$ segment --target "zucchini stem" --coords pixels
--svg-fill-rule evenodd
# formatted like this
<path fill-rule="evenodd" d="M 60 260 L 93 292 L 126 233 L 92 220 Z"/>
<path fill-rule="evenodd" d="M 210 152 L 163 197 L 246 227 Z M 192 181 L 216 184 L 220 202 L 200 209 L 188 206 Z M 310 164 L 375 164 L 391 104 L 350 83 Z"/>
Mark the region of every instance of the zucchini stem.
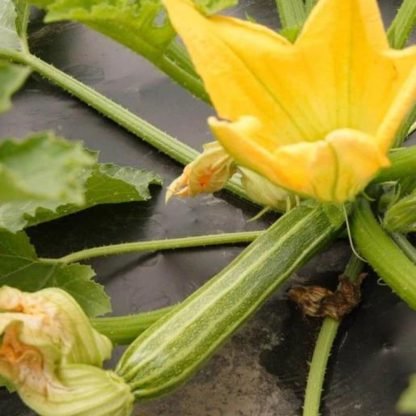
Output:
<path fill-rule="evenodd" d="M 411 34 L 415 27 L 416 23 L 416 2 L 413 0 L 403 0 L 403 1 L 396 15 L 387 32 L 388 39 L 390 44 L 393 48 L 399 49 L 403 48 L 406 44 Z"/>
<path fill-rule="evenodd" d="M 361 198 L 356 201 L 353 215 L 352 228 L 352 235 L 360 254 L 364 256 L 380 278 L 384 280 L 398 296 L 406 302 L 411 308 L 416 309 L 416 265 L 408 257 L 405 253 L 392 239 L 382 227 L 375 217 L 368 202 Z"/>
<path fill-rule="evenodd" d="M 132 342 L 136 337 L 162 317 L 173 310 L 175 306 L 170 306 L 161 309 L 124 316 L 104 317 L 91 319 L 91 323 L 97 331 L 107 336 L 113 343 L 119 345 L 126 345 Z"/>

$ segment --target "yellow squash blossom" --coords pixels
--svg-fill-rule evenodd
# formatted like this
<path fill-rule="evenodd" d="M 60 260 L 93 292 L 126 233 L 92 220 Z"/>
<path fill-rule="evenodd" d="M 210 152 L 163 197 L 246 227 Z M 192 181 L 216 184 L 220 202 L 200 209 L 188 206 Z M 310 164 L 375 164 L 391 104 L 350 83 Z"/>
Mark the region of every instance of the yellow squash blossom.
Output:
<path fill-rule="evenodd" d="M 0 386 L 5 385 L 11 390 L 15 390 L 24 402 L 42 416 L 130 416 L 134 399 L 129 386 L 113 372 L 102 370 L 103 361 L 111 357 L 112 345 L 109 339 L 95 330 L 82 309 L 69 294 L 57 288 L 44 289 L 34 293 L 28 293 L 3 285 L 0 289 Z"/>
<path fill-rule="evenodd" d="M 401 123 L 416 100 L 416 47 L 411 47 L 400 51 L 390 49 L 376 0 L 320 0 L 311 13 L 295 44 L 263 26 L 229 17 L 202 15 L 190 0 L 164 0 L 171 20 L 188 49 L 197 71 L 202 78 L 220 119 L 210 118 L 209 123 L 216 137 L 237 163 L 261 174 L 274 183 L 294 192 L 320 200 L 340 203 L 354 198 L 376 174 L 380 169 L 389 165 L 387 154 Z"/>

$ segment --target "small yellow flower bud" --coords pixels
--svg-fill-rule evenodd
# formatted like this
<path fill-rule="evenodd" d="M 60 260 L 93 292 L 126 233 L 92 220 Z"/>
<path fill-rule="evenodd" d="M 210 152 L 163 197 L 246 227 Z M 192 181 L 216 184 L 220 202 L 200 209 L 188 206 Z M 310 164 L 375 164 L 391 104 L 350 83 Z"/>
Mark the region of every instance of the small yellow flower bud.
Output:
<path fill-rule="evenodd" d="M 216 142 L 212 142 L 204 145 L 204 152 L 196 158 L 193 162 L 186 166 L 181 176 L 179 177 L 169 185 L 166 195 L 166 202 L 173 196 L 182 197 L 190 197 L 195 196 L 201 193 L 211 193 L 222 189 L 225 184 L 231 176 L 235 173 L 236 167 L 234 161 L 225 151 L 220 144 Z"/>

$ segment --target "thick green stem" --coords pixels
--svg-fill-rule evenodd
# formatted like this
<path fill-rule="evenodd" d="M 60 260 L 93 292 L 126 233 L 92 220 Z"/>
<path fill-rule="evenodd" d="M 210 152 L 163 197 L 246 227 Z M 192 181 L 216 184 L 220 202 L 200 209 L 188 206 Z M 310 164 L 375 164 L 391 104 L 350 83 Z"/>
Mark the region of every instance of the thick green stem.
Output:
<path fill-rule="evenodd" d="M 411 146 L 411 147 L 396 149 L 393 151 L 391 151 L 389 157 L 392 163 L 390 167 L 380 172 L 378 176 L 374 179 L 373 183 L 380 183 L 388 181 L 395 181 L 402 178 L 413 176 L 416 169 L 416 146 Z"/>
<path fill-rule="evenodd" d="M 72 253 L 57 259 L 42 259 L 42 261 L 47 261 L 67 263 L 77 262 L 93 258 L 114 255 L 118 255 L 130 253 L 135 253 L 147 251 L 154 251 L 178 249 L 206 246 L 247 243 L 251 242 L 261 235 L 264 231 L 250 231 L 246 232 L 228 233 L 169 239 L 126 243 L 91 248 Z"/>
<path fill-rule="evenodd" d="M 193 160 L 198 154 L 198 152 L 138 117 L 123 107 L 67 74 L 33 55 L 20 52 L 8 51 L 0 51 L 0 55 L 4 55 L 11 58 L 15 61 L 26 64 L 31 67 L 47 79 L 81 100 L 132 133 L 138 136 L 148 143 L 182 164 L 186 164 Z"/>
<path fill-rule="evenodd" d="M 306 18 L 305 8 L 303 0 L 276 0 L 276 3 L 282 28 L 282 29 L 289 28 L 302 27 L 304 22 Z"/>
<path fill-rule="evenodd" d="M 8 58 L 16 62 L 28 65 L 47 79 L 70 93 L 116 123 L 181 164 L 185 165 L 189 163 L 197 157 L 199 153 L 195 150 L 142 119 L 125 108 L 99 93 L 95 90 L 33 55 L 11 50 L 0 50 L 0 57 Z M 230 191 L 245 199 L 249 199 L 237 179 L 231 179 L 224 188 Z"/>
<path fill-rule="evenodd" d="M 119 345 L 126 345 L 130 343 L 140 334 L 158 320 L 174 309 L 174 306 L 172 306 L 148 312 L 144 312 L 132 315 L 111 317 L 97 318 L 91 320 L 92 325 L 94 326 L 96 330 L 110 338 L 113 343 Z"/>
<path fill-rule="evenodd" d="M 384 230 L 376 219 L 367 201 L 363 199 L 356 201 L 352 224 L 352 236 L 357 247 L 361 255 L 363 255 L 379 276 L 391 287 L 394 292 L 408 304 L 411 308 L 416 309 L 416 266 L 398 246 Z"/>
<path fill-rule="evenodd" d="M 327 366 L 334 341 L 336 337 L 340 322 L 331 318 L 325 318 L 319 333 L 313 354 L 307 381 L 307 385 L 305 393 L 303 416 L 318 416 L 321 403 L 321 395 Z M 344 275 L 353 281 L 359 276 L 363 268 L 363 262 L 358 259 L 354 254 L 352 256 L 344 271 Z"/>
<path fill-rule="evenodd" d="M 316 5 L 317 1 L 318 0 L 305 0 L 305 7 L 306 15 L 310 15 L 309 14 L 315 5 Z"/>
<path fill-rule="evenodd" d="M 396 148 L 400 148 L 407 139 L 409 139 L 412 132 L 412 127 L 416 120 L 416 106 L 415 104 L 406 118 L 402 123 L 399 130 L 396 135 L 395 142 L 393 147 Z"/>
<path fill-rule="evenodd" d="M 406 44 L 411 34 L 415 27 L 416 23 L 416 0 L 403 0 L 402 4 L 392 23 L 387 32 L 390 45 L 394 48 L 399 49 L 403 48 Z"/>

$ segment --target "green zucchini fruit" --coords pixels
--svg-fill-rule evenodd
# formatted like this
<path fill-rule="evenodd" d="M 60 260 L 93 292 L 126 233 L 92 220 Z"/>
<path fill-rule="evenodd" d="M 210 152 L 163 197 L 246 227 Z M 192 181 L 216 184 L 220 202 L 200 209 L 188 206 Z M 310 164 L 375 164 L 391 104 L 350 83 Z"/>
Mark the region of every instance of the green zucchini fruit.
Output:
<path fill-rule="evenodd" d="M 131 387 L 137 401 L 157 397 L 173 389 L 187 380 L 246 319 L 250 317 L 272 292 L 289 278 L 292 273 L 302 265 L 336 235 L 345 220 L 342 210 L 331 206 L 309 205 L 301 205 L 283 216 L 264 233 L 252 243 L 230 264 L 172 311 L 158 321 L 139 336 L 126 351 L 119 361 L 116 371 Z"/>

